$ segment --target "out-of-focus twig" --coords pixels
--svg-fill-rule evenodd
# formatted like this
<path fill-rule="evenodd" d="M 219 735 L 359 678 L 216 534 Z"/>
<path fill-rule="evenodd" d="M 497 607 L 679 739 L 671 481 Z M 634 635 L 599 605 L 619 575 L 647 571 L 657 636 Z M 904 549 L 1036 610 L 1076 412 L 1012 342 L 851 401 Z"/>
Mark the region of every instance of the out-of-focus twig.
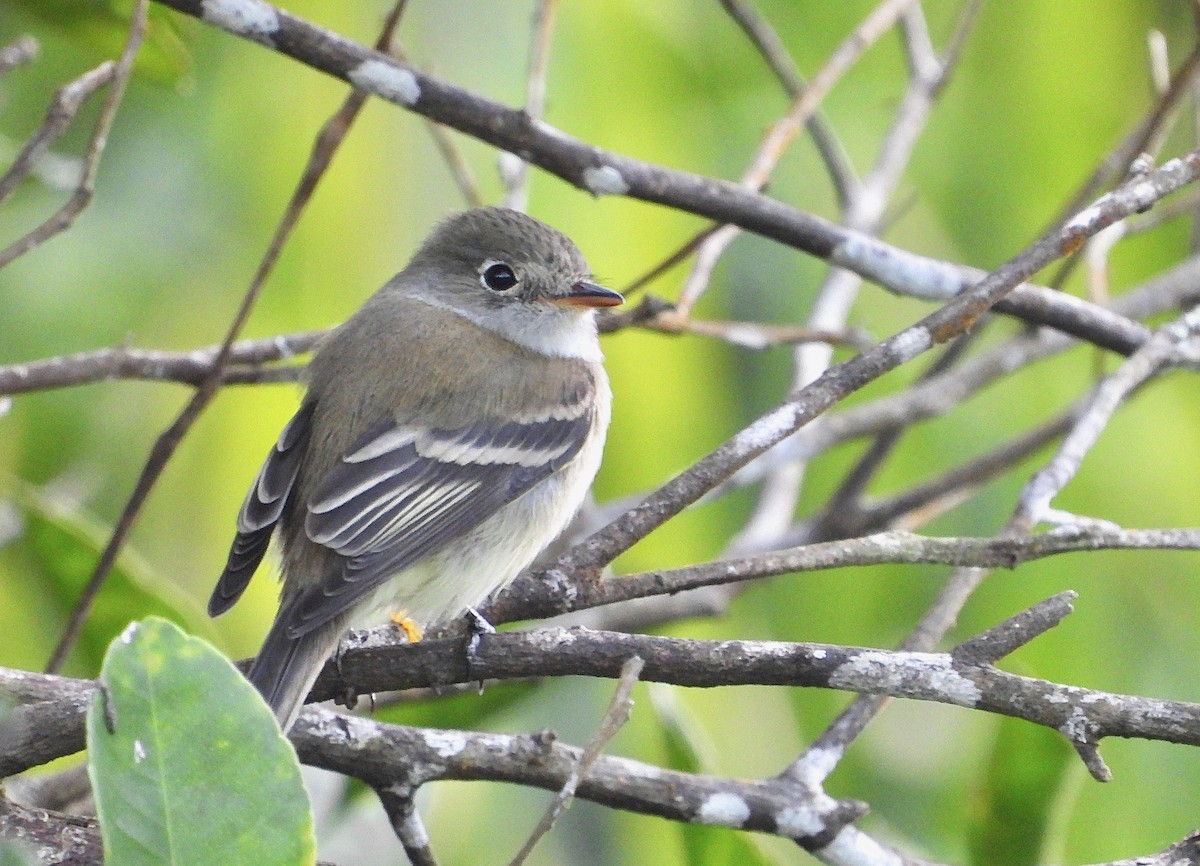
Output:
<path fill-rule="evenodd" d="M 367 93 L 354 89 L 317 135 L 307 164 L 250 284 L 245 293 L 208 372 L 176 419 L 157 439 L 106 545 L 77 602 L 49 661 L 46 671 L 54 672 L 60 669 L 78 636 L 95 599 L 154 484 L 186 434 L 220 389 L 228 366 L 234 342 L 244 326 L 267 278 L 330 162 L 365 102 Z M 378 43 L 381 48 L 390 43 L 407 0 L 397 0 L 386 21 Z M 141 0 L 139 7 L 144 26 L 145 0 Z"/>
<path fill-rule="evenodd" d="M 586 776 L 589 769 L 601 755 L 603 750 L 629 719 L 633 707 L 632 691 L 644 666 L 644 661 L 635 654 L 623 664 L 618 679 L 618 684 L 600 726 L 584 749 L 578 761 L 533 832 L 510 862 L 510 866 L 523 866 L 539 840 L 550 832 L 560 816 L 574 799 L 580 783 Z"/>
<path fill-rule="evenodd" d="M 9 168 L 0 179 L 0 202 L 5 201 L 47 153 L 54 142 L 59 139 L 73 121 L 86 99 L 102 87 L 114 81 L 118 65 L 111 61 L 105 61 L 59 89 L 47 111 L 44 121 L 37 130 L 26 142 Z M 0 267 L 36 244 L 27 238 L 0 254 Z"/>
<path fill-rule="evenodd" d="M 50 218 L 0 253 L 0 268 L 68 228 L 91 201 L 100 162 L 114 121 L 133 69 L 133 62 L 145 36 L 149 0 L 138 0 L 133 11 L 125 46 L 115 64 L 102 64 L 63 89 L 56 98 L 41 129 L 31 140 L 18 158 L 23 171 L 27 172 L 34 162 L 65 129 L 87 95 L 105 84 L 111 85 L 96 122 L 84 156 L 81 174 L 74 193 Z"/>
<path fill-rule="evenodd" d="M 116 347 L 42 359 L 0 367 L 0 394 L 27 393 L 115 379 L 174 382 L 198 386 L 209 373 L 220 346 L 210 346 L 182 352 Z M 329 331 L 311 331 L 237 342 L 232 345 L 224 381 L 230 385 L 294 380 L 298 377 L 299 367 L 265 368 L 264 364 L 286 360 L 310 351 Z"/>
<path fill-rule="evenodd" d="M 1200 344 L 1195 340 L 1200 333 L 1200 305 L 1180 318 L 1158 329 L 1147 344 L 1098 385 L 1071 431 L 1061 444 L 1051 461 L 1033 477 L 1022 492 L 1017 509 L 1009 523 L 1008 531 L 1019 533 L 1026 532 L 1042 521 L 1059 522 L 1057 518 L 1051 521 L 1050 502 L 1077 473 L 1085 457 L 1106 427 L 1113 414 L 1130 393 L 1140 386 L 1165 365 L 1176 363 L 1197 363 L 1200 359 Z"/>
<path fill-rule="evenodd" d="M 949 59 L 939 59 L 931 44 L 919 4 L 904 9 L 900 21 L 909 63 L 909 79 L 905 94 L 883 139 L 873 168 L 863 180 L 842 216 L 845 227 L 871 235 L 878 235 L 888 201 L 892 198 L 937 98 L 955 68 L 956 53 L 949 51 Z M 806 467 L 803 461 L 791 461 L 765 480 L 750 518 L 727 547 L 733 552 L 769 547 L 789 527 L 801 493 Z M 819 288 L 804 324 L 817 331 L 836 331 L 845 327 L 863 279 L 856 271 L 833 267 Z M 792 389 L 807 386 L 827 369 L 834 358 L 830 345 L 801 344 L 794 350 Z M 955 37 L 963 40 L 973 18 L 970 6 L 960 17 Z M 814 427 L 819 429 L 826 419 L 818 419 Z M 870 475 L 864 475 L 860 482 L 865 484 Z M 879 449 L 880 460 L 887 449 Z"/>
<path fill-rule="evenodd" d="M 12 41 L 0 47 L 0 76 L 19 66 L 26 65 L 36 61 L 40 53 L 40 46 L 37 40 L 28 34 L 17 37 Z"/>
<path fill-rule="evenodd" d="M 548 63 L 558 4 L 558 0 L 538 0 L 533 17 L 526 97 L 524 109 L 531 122 L 538 123 L 544 116 L 547 87 Z M 528 164 L 515 154 L 501 153 L 500 168 L 507 187 L 503 206 L 522 211 L 526 210 L 528 202 Z"/>
<path fill-rule="evenodd" d="M 890 29 L 914 0 L 884 0 L 872 10 L 853 32 L 837 47 L 826 63 L 794 100 L 787 114 L 770 128 L 739 183 L 748 189 L 759 190 L 764 188 L 780 159 L 801 128 L 808 122 L 833 87 L 865 51 Z M 715 266 L 733 239 L 741 233 L 741 229 L 731 224 L 720 228 L 702 242 L 696 252 L 693 267 L 680 292 L 677 302 L 678 315 L 687 317 L 695 303 L 708 287 Z"/>
<path fill-rule="evenodd" d="M 793 100 L 798 99 L 807 86 L 778 33 L 748 0 L 720 0 L 721 4 L 750 40 Z M 854 167 L 839 137 L 820 111 L 813 111 L 805 124 L 825 164 L 837 195 L 840 207 L 844 211 L 859 183 Z"/>

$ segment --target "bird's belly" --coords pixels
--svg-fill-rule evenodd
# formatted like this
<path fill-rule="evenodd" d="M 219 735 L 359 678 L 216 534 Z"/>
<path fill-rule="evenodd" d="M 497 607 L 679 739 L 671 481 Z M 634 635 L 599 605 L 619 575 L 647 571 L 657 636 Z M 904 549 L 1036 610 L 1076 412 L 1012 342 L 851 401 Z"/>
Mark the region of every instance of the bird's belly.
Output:
<path fill-rule="evenodd" d="M 586 492 L 590 477 L 576 470 L 585 468 L 575 465 L 566 470 L 567 476 L 557 485 L 540 485 L 506 506 L 479 526 L 425 559 L 385 582 L 360 609 L 351 627 L 362 628 L 385 622 L 391 614 L 400 612 L 425 628 L 442 624 L 460 615 L 506 585 L 531 563 L 536 556 L 560 534 L 573 517 Z"/>

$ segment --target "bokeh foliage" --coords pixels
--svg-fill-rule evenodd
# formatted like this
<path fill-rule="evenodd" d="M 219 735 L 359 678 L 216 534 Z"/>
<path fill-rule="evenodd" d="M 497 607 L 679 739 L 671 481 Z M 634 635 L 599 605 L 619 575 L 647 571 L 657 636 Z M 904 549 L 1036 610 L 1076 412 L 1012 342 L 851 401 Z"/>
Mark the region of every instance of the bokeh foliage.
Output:
<path fill-rule="evenodd" d="M 0 365 L 116 344 L 183 350 L 219 340 L 295 181 L 314 133 L 344 95 L 344 86 L 272 53 L 156 8 L 153 43 L 121 109 L 92 206 L 71 231 L 0 271 Z M 1036 236 L 1097 162 L 1151 103 L 1145 33 L 1161 29 L 1176 63 L 1188 49 L 1192 13 L 1185 0 L 1108 0 L 1101 15 L 1088 0 L 1005 0 L 988 4 L 916 154 L 886 236 L 907 249 L 983 267 L 998 264 Z M 831 792 L 872 803 L 864 826 L 911 851 L 956 862 L 1096 861 L 1157 850 L 1191 829 L 1200 788 L 1200 752 L 1159 743 L 1107 742 L 1103 750 L 1117 778 L 1107 785 L 1078 780 L 1042 731 L 952 708 L 893 703 L 831 779 Z M 550 69 L 548 122 L 606 148 L 702 173 L 735 178 L 787 99 L 717 3 L 706 0 L 562 4 Z M 79 570 L 119 512 L 153 440 L 187 398 L 181 386 L 117 382 L 18 397 L 0 423 L 0 500 L 6 515 L 0 555 L 0 665 L 41 667 L 66 617 Z M 239 607 L 211 627 L 199 611 L 223 560 L 242 493 L 299 397 L 295 386 L 229 387 L 199 422 L 152 495 L 90 637 L 70 661 L 69 673 L 95 676 L 105 644 L 128 620 L 163 612 L 239 657 L 253 653 L 273 612 L 274 584 L 262 574 Z M 372 101 L 326 178 L 252 317 L 247 337 L 323 327 L 341 320 L 401 265 L 435 219 L 463 205 L 420 119 Z M 1196 554 L 1078 554 L 995 575 L 970 603 L 955 634 L 962 638 L 1062 588 L 1081 591 L 1076 615 L 1004 663 L 1022 673 L 1111 690 L 1197 701 L 1195 611 L 1200 604 Z M 680 471 L 781 398 L 791 376 L 788 350 L 740 351 L 706 340 L 625 331 L 605 341 L 617 407 L 596 495 L 603 501 L 644 491 Z M 672 715 L 646 693 L 612 749 L 634 758 L 744 777 L 778 772 L 846 703 L 843 695 L 746 688 L 672 691 Z M 1200 407 L 1194 380 L 1179 374 L 1153 386 L 1123 409 L 1059 505 L 1133 526 L 1195 526 L 1200 514 Z M 722 619 L 670 626 L 671 633 L 891 646 L 903 636 L 946 573 L 908 566 L 785 577 L 748 590 Z M 1077 398 L 1093 376 L 1095 357 L 1079 350 L 1059 363 L 1037 366 L 907 436 L 873 490 L 893 492 L 985 449 Z M 530 2 L 413 1 L 400 35 L 413 60 L 470 89 L 515 106 L 523 100 Z M 0 40 L 31 32 L 42 42 L 42 59 L 0 82 L 0 152 L 12 152 L 37 124 L 53 89 L 114 51 L 129 4 L 9 2 L 0 4 Z M 808 856 L 776 839 L 737 839 L 578 803 L 535 854 L 532 863 L 687 863 L 804 861 Z M 695 217 L 619 198 L 596 199 L 535 171 L 530 212 L 571 234 L 605 282 L 620 288 L 703 224 Z M 748 236 L 725 258 L 698 316 L 801 322 L 825 265 Z M 481 704 L 461 697 L 395 717 L 508 731 L 553 727 L 567 740 L 585 741 L 604 710 L 610 683 L 553 681 Z M 482 785 L 441 785 L 424 805 L 443 862 L 475 862 L 485 838 L 490 852 L 514 851 L 535 821 L 546 795 Z M 823 106 L 861 171 L 869 167 L 904 86 L 904 58 L 894 35 L 869 51 Z M 685 513 L 618 561 L 621 570 L 685 564 L 717 555 L 747 514 L 753 498 L 744 492 Z M 874 3 L 766 0 L 761 4 L 804 71 L 812 73 Z M 1111 287 L 1119 293 L 1185 255 L 1191 228 L 1181 220 L 1114 252 Z M 810 143 L 801 140 L 779 166 L 770 194 L 803 208 L 835 217 L 834 197 Z M 938 520 L 928 531 L 988 535 L 1002 524 L 1032 463 Z M 286 8 L 366 43 L 375 38 L 385 3 L 294 0 Z M 927 307 L 866 286 L 852 322 L 882 337 L 918 317 Z M 0 213 L 0 239 L 15 239 L 57 205 L 64 193 L 30 182 Z M 324 856 L 334 859 L 365 837 L 344 829 L 379 812 L 370 798 L 353 798 L 326 818 Z M 826 454 L 811 468 L 804 508 L 822 502 L 861 448 Z M 1033 785 L 1044 823 L 1037 849 L 1014 816 L 1022 785 Z M 501 195 L 490 148 L 462 142 L 490 202 Z M 959 3 L 929 3 L 934 40 L 943 44 Z M 917 372 L 901 369 L 854 399 L 902 388 Z M 397 844 L 379 829 L 380 861 L 359 850 L 353 862 L 395 862 Z M 671 298 L 687 270 L 679 268 L 650 289 Z M 77 153 L 86 135 L 82 123 L 59 147 Z M 1167 141 L 1167 155 L 1192 146 L 1181 132 Z"/>

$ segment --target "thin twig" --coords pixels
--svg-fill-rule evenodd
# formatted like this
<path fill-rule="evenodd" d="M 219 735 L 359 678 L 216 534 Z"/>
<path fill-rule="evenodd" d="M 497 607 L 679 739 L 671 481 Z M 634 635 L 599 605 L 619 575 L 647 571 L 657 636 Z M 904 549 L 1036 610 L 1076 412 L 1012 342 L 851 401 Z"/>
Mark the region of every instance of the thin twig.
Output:
<path fill-rule="evenodd" d="M 890 29 L 913 0 L 885 0 L 876 6 L 849 36 L 841 42 L 824 65 L 795 99 L 787 114 L 770 128 L 738 183 L 747 189 L 760 190 L 765 187 L 780 159 L 801 128 L 806 124 L 835 85 L 861 56 L 870 47 Z M 679 315 L 687 317 L 696 302 L 708 287 L 714 267 L 731 242 L 741 231 L 737 226 L 729 225 L 722 227 L 701 243 L 693 267 L 680 292 L 677 305 Z"/>
<path fill-rule="evenodd" d="M 815 342 L 837 346 L 848 346 L 856 348 L 866 348 L 868 344 L 865 334 L 854 332 L 815 331 L 806 327 L 770 324 L 754 322 L 682 319 L 671 311 L 666 311 L 636 323 L 638 327 L 662 333 L 677 334 L 683 333 L 714 338 L 742 348 L 760 350 L 782 345 Z"/>
<path fill-rule="evenodd" d="M 170 382 L 199 386 L 210 373 L 221 346 L 215 345 L 181 352 L 125 347 L 114 347 L 37 360 L 0 367 L 0 394 L 19 394 L 118 379 Z M 275 337 L 239 341 L 231 345 L 224 383 L 260 383 L 268 381 L 294 381 L 299 375 L 299 368 L 277 368 L 264 371 L 263 364 L 289 360 L 314 348 L 330 331 L 322 330 L 279 335 Z"/>
<path fill-rule="evenodd" d="M 260 292 L 313 193 L 366 99 L 366 92 L 354 90 L 318 133 L 303 173 L 221 344 L 209 372 L 170 427 L 158 437 L 93 572 L 79 597 L 48 664 L 47 671 L 54 672 L 60 669 L 80 633 L 97 595 L 154 484 L 186 434 L 220 389 L 235 340 L 247 321 Z M 389 44 L 407 0 L 398 0 L 386 22 L 378 44 L 382 47 Z M 146 0 L 141 0 L 138 7 L 144 18 Z"/>
<path fill-rule="evenodd" d="M 638 277 L 622 288 L 622 293 L 627 297 L 641 289 L 684 261 L 699 247 L 702 242 L 721 228 L 721 224 L 713 223 L 700 230 L 677 248 Z"/>
<path fill-rule="evenodd" d="M 558 0 L 538 0 L 533 18 L 526 97 L 524 109 L 531 123 L 540 122 L 544 116 L 546 99 L 548 62 L 558 4 Z M 507 189 L 503 206 L 522 211 L 526 210 L 528 202 L 528 164 L 515 154 L 501 154 L 501 170 Z"/>
<path fill-rule="evenodd" d="M 411 866 L 437 866 L 437 861 L 433 854 L 429 836 L 415 804 L 412 791 L 405 785 L 391 785 L 375 787 L 376 793 L 403 848 Z"/>
<path fill-rule="evenodd" d="M 1111 377 L 1097 389 L 1093 408 L 1081 411 L 1073 432 L 1060 446 L 1058 456 L 1026 486 L 1016 510 L 1007 522 L 1002 535 L 1018 536 L 1026 534 L 1040 515 L 1045 516 L 1049 502 L 1074 471 L 1107 419 L 1125 394 L 1145 381 L 1146 367 L 1156 369 L 1172 357 L 1182 342 L 1200 326 L 1200 307 L 1160 330 L 1153 337 L 1154 349 L 1148 343 L 1144 354 L 1140 352 L 1121 369 L 1129 371 L 1119 377 Z M 855 699 L 811 746 L 780 775 L 819 783 L 831 772 L 848 746 L 861 732 L 882 706 L 885 700 L 878 697 L 861 697 Z M 928 650 L 952 627 L 962 606 L 989 573 L 981 560 L 958 569 L 953 573 L 936 601 L 902 645 L 903 649 Z M 1078 521 L 1063 528 L 1065 534 L 1078 533 L 1079 537 L 1121 531 L 1099 522 Z M 1090 744 L 1076 744 L 1090 771 L 1099 778 L 1106 770 L 1098 753 Z M 1054 533 L 1049 533 L 1039 538 L 1053 537 Z"/>
<path fill-rule="evenodd" d="M 1103 228 L 1200 177 L 1200 152 L 1170 161 L 1128 187 L 1122 187 L 1098 201 L 1057 232 L 1042 238 L 978 283 L 973 289 L 901 332 L 841 364 L 830 368 L 810 385 L 798 391 L 656 491 L 644 501 L 558 559 L 547 573 L 558 579 L 596 574 L 616 557 L 747 464 L 825 412 L 830 406 L 891 370 L 923 354 L 937 342 L 948 342 L 969 330 L 995 304 L 1029 276 L 1074 249 Z"/>
<path fill-rule="evenodd" d="M 956 68 L 952 62 L 938 62 L 926 38 L 917 37 L 927 32 L 919 4 L 906 9 L 901 19 L 910 56 L 910 77 L 903 99 L 882 142 L 876 161 L 843 215 L 845 227 L 872 235 L 878 235 L 888 201 L 892 198 L 944 82 Z M 799 500 L 806 468 L 802 462 L 789 461 L 767 478 L 760 491 L 751 517 L 729 546 L 731 552 L 756 549 L 772 545 L 772 540 L 787 530 Z M 823 331 L 836 331 L 845 327 L 862 281 L 854 271 L 834 267 L 820 286 L 806 320 L 807 327 Z M 826 370 L 834 357 L 830 346 L 804 344 L 794 351 L 792 389 L 805 387 Z M 819 430 L 827 421 L 822 417 L 812 426 Z M 963 32 L 962 21 L 969 13 L 960 16 L 959 33 Z"/>
<path fill-rule="evenodd" d="M 94 192 L 95 179 L 111 128 L 124 95 L 135 57 L 145 35 L 148 0 L 138 0 L 132 16 L 125 46 L 116 64 L 107 61 L 59 91 L 41 128 L 28 142 L 14 165 L 0 182 L 0 200 L 7 196 L 13 187 L 32 167 L 71 122 L 83 99 L 103 85 L 110 84 L 107 97 L 101 109 L 86 150 L 79 180 L 71 197 L 46 221 L 0 252 L 0 268 L 68 228 L 90 202 Z"/>
<path fill-rule="evenodd" d="M 1168 122 L 1178 104 L 1191 89 L 1200 66 L 1200 42 L 1196 43 L 1171 80 L 1171 87 L 1154 105 L 1147 116 L 1097 167 L 1076 193 L 1064 206 L 1052 225 L 1061 225 L 1098 193 L 1111 179 L 1124 177 L 1128 172 L 1129 167 L 1138 156 L 1146 151 L 1164 124 Z"/>
<path fill-rule="evenodd" d="M 1165 365 L 1179 362 L 1186 343 L 1200 334 L 1200 305 L 1183 316 L 1159 329 L 1143 348 L 1097 386 L 1073 428 L 1061 444 L 1050 462 L 1032 478 L 1020 495 L 1017 509 L 1009 523 L 1010 532 L 1025 532 L 1038 523 L 1050 519 L 1049 510 L 1051 501 L 1077 473 L 1084 459 L 1106 427 L 1113 414 L 1133 390 L 1139 387 Z M 1193 347 L 1188 359 L 1193 360 L 1200 355 L 1200 347 Z"/>
<path fill-rule="evenodd" d="M 456 143 L 449 130 L 444 126 L 431 121 L 426 121 L 426 126 L 451 174 L 454 183 L 469 206 L 473 208 L 482 207 L 485 202 L 469 163 Z"/>
<path fill-rule="evenodd" d="M 644 661 L 635 654 L 622 665 L 617 686 L 600 726 L 584 749 L 578 761 L 530 836 L 510 862 L 510 866 L 523 866 L 536 845 L 553 827 L 561 815 L 571 804 L 581 783 L 590 768 L 600 756 L 607 745 L 629 719 L 633 707 L 632 692 L 644 667 Z"/>
<path fill-rule="evenodd" d="M 427 118 L 422 118 L 425 127 L 431 136 L 450 172 L 451 178 L 461 194 L 470 207 L 481 207 L 485 203 L 477 181 L 469 163 L 447 127 Z M 407 63 L 411 62 L 403 47 L 397 43 L 390 46 L 390 54 Z"/>
<path fill-rule="evenodd" d="M 841 520 L 860 511 L 859 504 L 869 482 L 896 446 L 906 427 L 896 426 L 879 434 L 843 479 L 840 485 L 829 499 L 824 513 L 832 520 Z M 922 373 L 919 382 L 925 382 L 950 370 L 963 356 L 979 331 L 975 331 L 956 340 Z M 845 532 L 848 527 L 823 523 L 819 534 L 814 540 L 830 540 L 856 533 Z"/>
<path fill-rule="evenodd" d="M 125 45 L 113 69 L 108 94 L 102 106 L 86 150 L 80 179 L 75 191 L 68 201 L 43 224 L 0 253 L 0 267 L 68 228 L 91 200 L 100 162 L 114 121 L 132 73 L 134 60 L 145 36 L 148 17 L 148 0 L 138 0 L 133 11 Z"/>
<path fill-rule="evenodd" d="M 720 496 L 730 490 L 754 484 L 770 476 L 794 460 L 809 459 L 847 441 L 945 414 L 971 395 L 1007 375 L 1077 345 L 1059 332 L 1022 333 L 986 353 L 967 359 L 956 370 L 917 384 L 902 393 L 890 395 L 840 412 L 823 416 L 820 425 L 810 425 L 748 465 L 712 492 L 711 496 Z M 1200 258 L 1193 258 L 1174 266 L 1138 288 L 1115 299 L 1113 311 L 1132 320 L 1147 318 L 1192 307 L 1200 302 Z"/>
<path fill-rule="evenodd" d="M 981 456 L 954 468 L 937 477 L 916 485 L 893 497 L 858 507 L 849 521 L 841 523 L 841 534 L 857 534 L 880 531 L 920 509 L 926 509 L 932 503 L 951 498 L 958 501 L 964 498 L 967 490 L 976 488 L 1018 464 L 1065 434 L 1078 416 L 1078 408 L 1073 408 Z M 905 521 L 905 528 L 914 529 L 913 520 Z M 928 522 L 928 515 L 924 513 L 922 522 Z"/>
<path fill-rule="evenodd" d="M 943 298 L 967 289 L 978 277 L 968 269 L 913 254 L 857 233 L 738 185 L 642 161 L 582 141 L 545 123 L 531 124 L 523 113 L 462 89 L 314 25 L 262 0 L 256 3 L 264 18 L 219 14 L 223 4 L 188 0 L 155 0 L 255 43 L 271 42 L 278 52 L 367 90 L 387 100 L 505 150 L 522 154 L 528 161 L 594 195 L 623 195 L 733 224 L 854 271 L 895 291 L 916 296 Z M 1057 316 L 1064 311 L 1041 296 L 1034 304 L 1016 304 L 1020 293 L 1008 298 L 1003 310 L 1038 324 L 1048 325 L 1118 351 L 1132 351 L 1129 334 L 1121 333 L 1125 323 L 1111 322 L 1081 302 L 1067 306 L 1090 313 L 1082 322 L 1077 315 Z"/>
<path fill-rule="evenodd" d="M 1014 568 L 1026 562 L 1076 552 L 1109 549 L 1149 549 L 1191 551 L 1200 549 L 1200 529 L 1123 529 L 1101 524 L 1065 525 L 1037 535 L 1005 534 L 989 537 L 930 537 L 899 530 L 705 562 L 683 567 L 624 574 L 618 579 L 560 583 L 529 576 L 520 578 L 481 611 L 494 623 L 553 616 L 630 600 L 675 594 L 709 586 L 718 586 L 783 575 L 882 564 L 939 565 L 962 567 Z"/>
<path fill-rule="evenodd" d="M 778 33 L 747 0 L 720 0 L 721 4 L 750 40 L 793 101 L 808 87 Z M 838 199 L 840 210 L 845 210 L 859 184 L 857 174 L 841 140 L 820 111 L 814 111 L 805 124 L 819 153 L 824 161 Z"/>
<path fill-rule="evenodd" d="M 44 120 L 37 130 L 26 142 L 9 168 L 0 179 L 0 203 L 6 200 L 23 180 L 30 174 L 38 163 L 72 123 L 86 99 L 98 90 L 113 81 L 117 72 L 117 64 L 110 60 L 100 64 L 58 90 L 48 109 Z M 0 254 L 0 267 L 15 257 L 7 250 Z"/>

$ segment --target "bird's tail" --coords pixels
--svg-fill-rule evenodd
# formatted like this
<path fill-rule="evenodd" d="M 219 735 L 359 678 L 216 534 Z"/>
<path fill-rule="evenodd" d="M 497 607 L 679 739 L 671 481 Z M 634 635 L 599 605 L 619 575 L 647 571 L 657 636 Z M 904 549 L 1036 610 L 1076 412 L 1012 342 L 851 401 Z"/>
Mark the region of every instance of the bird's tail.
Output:
<path fill-rule="evenodd" d="M 298 637 L 289 637 L 285 617 L 281 616 L 276 619 L 247 675 L 250 682 L 257 688 L 273 711 L 283 731 L 287 733 L 294 722 L 325 662 L 335 651 L 344 628 L 339 618 Z"/>

